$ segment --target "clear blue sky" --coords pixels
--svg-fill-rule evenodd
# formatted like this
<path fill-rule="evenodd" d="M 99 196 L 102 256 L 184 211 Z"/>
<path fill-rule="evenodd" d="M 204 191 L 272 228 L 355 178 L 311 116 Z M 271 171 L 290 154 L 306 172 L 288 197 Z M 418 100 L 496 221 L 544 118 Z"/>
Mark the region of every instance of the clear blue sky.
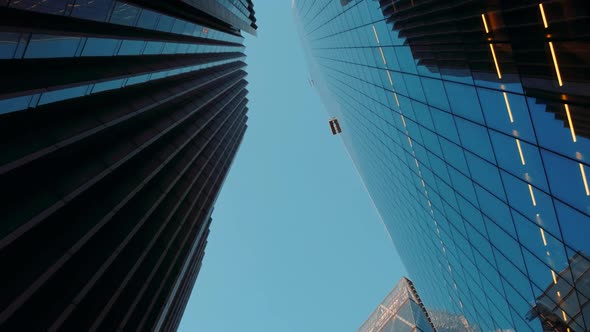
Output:
<path fill-rule="evenodd" d="M 250 100 L 249 129 L 217 202 L 203 266 L 180 326 L 180 331 L 227 332 L 308 332 L 355 331 L 404 273 L 392 243 L 339 138 L 331 136 L 327 115 L 316 92 L 307 82 L 308 72 L 299 38 L 296 32 L 289 1 L 259 0 L 254 3 L 260 32 L 257 38 L 247 37 L 247 46 Z"/>

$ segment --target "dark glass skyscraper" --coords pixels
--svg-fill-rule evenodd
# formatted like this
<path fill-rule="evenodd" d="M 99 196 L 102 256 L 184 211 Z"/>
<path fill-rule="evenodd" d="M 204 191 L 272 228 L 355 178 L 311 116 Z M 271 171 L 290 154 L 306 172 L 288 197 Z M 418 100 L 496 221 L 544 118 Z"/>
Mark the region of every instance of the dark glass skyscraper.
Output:
<path fill-rule="evenodd" d="M 186 0 L 0 0 L 0 267 L 0 331 L 116 331 L 173 330 L 177 327 L 201 265 L 214 202 L 244 134 L 247 120 L 246 77 L 241 30 L 254 34 L 256 27 L 251 0 L 200 1 Z"/>
<path fill-rule="evenodd" d="M 590 191 L 587 177 L 590 173 L 590 136 L 588 132 L 590 47 L 587 36 L 590 29 L 588 1 L 578 0 L 537 1 L 389 0 L 322 1 L 296 0 L 292 3 L 310 62 L 312 77 L 331 116 L 338 118 L 342 131 L 341 137 L 361 175 L 428 310 L 466 319 L 471 329 L 487 331 L 501 330 L 538 331 L 544 328 L 562 331 L 590 331 L 589 279 L 588 266 L 590 251 Z"/>

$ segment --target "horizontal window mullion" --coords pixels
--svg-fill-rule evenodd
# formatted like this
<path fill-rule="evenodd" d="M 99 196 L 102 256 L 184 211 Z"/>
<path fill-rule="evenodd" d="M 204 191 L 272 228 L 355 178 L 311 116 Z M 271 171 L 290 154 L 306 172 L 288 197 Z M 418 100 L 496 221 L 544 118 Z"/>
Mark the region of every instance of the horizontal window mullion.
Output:
<path fill-rule="evenodd" d="M 86 37 L 63 35 L 29 34 L 1 33 L 0 38 L 0 59 L 11 59 L 60 58 L 99 56 L 144 55 L 177 54 L 216 53 L 227 52 L 241 52 L 245 48 L 240 45 L 220 45 L 141 40 Z M 23 47 L 25 50 L 16 50 Z"/>
<path fill-rule="evenodd" d="M 166 71 L 184 70 L 191 71 L 193 67 L 206 68 L 210 65 L 227 60 L 237 61 L 243 57 L 242 53 L 233 52 L 231 53 L 166 55 L 111 57 L 107 58 L 101 57 L 94 57 L 70 59 L 36 59 L 0 61 L 0 69 L 4 74 L 0 80 L 0 100 L 17 97 L 81 86 L 87 84 L 101 83 L 119 79 L 132 78 L 138 75 L 151 74 L 162 77 L 169 75 Z"/>

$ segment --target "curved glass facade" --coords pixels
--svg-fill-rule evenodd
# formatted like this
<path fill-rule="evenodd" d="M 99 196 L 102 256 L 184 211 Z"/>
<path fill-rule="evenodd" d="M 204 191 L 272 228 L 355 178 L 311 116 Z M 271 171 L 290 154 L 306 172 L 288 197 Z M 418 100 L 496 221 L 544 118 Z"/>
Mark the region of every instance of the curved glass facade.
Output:
<path fill-rule="evenodd" d="M 487 331 L 501 330 L 534 331 L 549 328 L 566 331 L 589 331 L 590 327 L 590 292 L 588 271 L 590 252 L 590 144 L 588 128 L 590 55 L 588 9 L 585 1 L 518 2 L 418 0 L 380 1 L 299 0 L 292 3 L 315 83 L 331 116 L 339 118 L 344 143 L 360 173 L 428 310 L 466 318 L 473 329 Z"/>

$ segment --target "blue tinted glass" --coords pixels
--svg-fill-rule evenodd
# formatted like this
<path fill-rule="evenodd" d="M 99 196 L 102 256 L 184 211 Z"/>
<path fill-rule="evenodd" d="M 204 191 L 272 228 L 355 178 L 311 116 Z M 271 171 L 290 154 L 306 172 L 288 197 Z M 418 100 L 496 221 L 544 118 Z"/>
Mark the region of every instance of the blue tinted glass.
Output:
<path fill-rule="evenodd" d="M 88 38 L 84 47 L 82 54 L 82 56 L 111 56 L 114 54 L 119 42 L 117 39 L 92 38 L 91 38 Z"/>
<path fill-rule="evenodd" d="M 159 19 L 156 29 L 166 32 L 170 32 L 174 24 L 175 20 L 174 18 L 167 16 L 162 15 Z"/>
<path fill-rule="evenodd" d="M 465 157 L 469 166 L 471 176 L 483 187 L 502 199 L 506 199 L 499 172 L 496 166 L 469 152 L 465 152 Z"/>
<path fill-rule="evenodd" d="M 38 104 L 41 105 L 50 103 L 60 101 L 85 95 L 87 90 L 88 86 L 79 86 L 81 87 L 76 87 L 59 90 L 43 93 L 40 99 Z"/>
<path fill-rule="evenodd" d="M 147 44 L 145 47 L 143 55 L 144 54 L 159 54 L 161 53 L 164 46 L 164 43 L 162 42 L 150 41 L 151 42 L 147 42 Z"/>
<path fill-rule="evenodd" d="M 508 198 L 511 205 L 522 214 L 539 225 L 550 231 L 554 234 L 558 234 L 558 227 L 551 197 L 542 191 L 517 178 L 502 171 L 502 177 Z"/>
<path fill-rule="evenodd" d="M 584 212 L 590 215 L 590 190 L 586 187 L 589 186 L 587 174 L 590 176 L 590 168 L 584 164 L 568 159 L 559 156 L 543 149 L 542 153 L 545 166 L 548 171 L 548 179 L 553 194 L 558 198 Z"/>
<path fill-rule="evenodd" d="M 44 35 L 36 34 L 32 36 L 25 53 L 25 58 L 40 58 L 63 57 L 72 57 L 75 53 L 80 42 L 80 37 L 75 37 L 51 35 Z"/>
<path fill-rule="evenodd" d="M 137 25 L 138 27 L 148 29 L 154 29 L 156 26 L 160 17 L 160 15 L 155 12 L 146 9 L 142 9 L 141 13 L 138 20 Z"/>
<path fill-rule="evenodd" d="M 128 85 L 130 85 L 142 83 L 148 80 L 150 75 L 151 74 L 145 74 L 143 75 L 135 76 L 128 79 L 127 84 Z"/>
<path fill-rule="evenodd" d="M 463 150 L 461 150 L 459 146 L 445 139 L 440 139 L 441 146 L 445 157 L 445 161 L 450 165 L 456 168 L 463 173 L 466 174 L 468 173 L 467 163 L 466 163 Z"/>
<path fill-rule="evenodd" d="M 573 330 L 587 331 L 570 275 L 575 271 L 581 277 L 587 266 L 576 261 L 581 255 L 567 245 L 587 249 L 584 238 L 575 233 L 579 221 L 590 222 L 590 191 L 585 175 L 590 154 L 590 142 L 585 122 L 585 86 L 580 68 L 584 61 L 572 63 L 567 54 L 580 52 L 575 42 L 553 40 L 564 83 L 557 83 L 549 43 L 535 49 L 540 56 L 533 69 L 521 55 L 531 51 L 532 43 L 517 49 L 522 40 L 513 34 L 501 34 L 507 41 L 499 42 L 499 32 L 512 29 L 506 8 L 518 9 L 518 17 L 529 17 L 531 38 L 553 38 L 544 30 L 538 4 L 520 5 L 508 4 L 500 9 L 483 3 L 455 4 L 452 10 L 441 0 L 426 3 L 355 1 L 344 4 L 338 1 L 294 1 L 294 11 L 310 57 L 312 75 L 326 84 L 317 87 L 326 102 L 330 116 L 337 117 L 348 129 L 341 134 L 401 255 L 408 263 L 410 275 L 424 291 L 430 306 L 458 313 L 481 330 L 537 331 L 543 329 L 539 318 L 530 316 L 532 307 L 549 302 L 552 317 L 572 324 Z M 551 35 L 557 27 L 555 19 L 568 11 L 563 1 L 546 5 Z M 469 27 L 455 24 L 458 11 L 471 17 Z M 464 42 L 475 39 L 491 41 L 478 46 Z M 558 301 L 552 288 L 560 289 L 564 299 Z M 560 27 L 568 24 L 568 19 L 560 21 Z M 571 99 L 570 106 L 559 103 Z M 583 59 L 582 53 L 571 58 Z"/>
<path fill-rule="evenodd" d="M 556 209 L 560 222 L 561 229 L 564 239 L 572 249 L 585 253 L 585 255 L 590 256 L 590 241 L 588 241 L 588 234 L 590 234 L 590 224 L 588 221 L 587 216 L 571 207 L 559 202 L 556 202 Z"/>
<path fill-rule="evenodd" d="M 459 144 L 459 138 L 455 124 L 454 118 L 451 114 L 441 111 L 435 110 L 437 109 L 432 109 L 431 116 L 432 114 L 433 121 L 437 130 L 439 134 L 452 141 Z"/>
<path fill-rule="evenodd" d="M 548 184 L 546 180 L 545 173 L 538 148 L 521 140 L 516 139 L 490 130 L 490 137 L 494 147 L 495 155 L 498 161 L 498 165 L 512 174 L 519 177 L 523 180 L 536 186 L 548 192 Z"/>
<path fill-rule="evenodd" d="M 73 7 L 71 15 L 75 17 L 80 18 L 98 21 L 105 21 L 110 8 L 113 3 L 113 0 L 76 0 L 75 4 Z"/>
<path fill-rule="evenodd" d="M 124 79 L 118 79 L 120 80 L 109 81 L 100 83 L 96 83 L 93 88 L 91 93 L 96 93 L 104 91 L 113 89 L 120 88 L 124 81 Z"/>
<path fill-rule="evenodd" d="M 462 195 L 463 197 L 471 202 L 476 204 L 477 201 L 472 181 L 467 177 L 454 169 L 449 169 L 449 173 L 452 179 L 453 189 Z"/>
<path fill-rule="evenodd" d="M 137 40 L 126 40 L 124 41 L 123 41 L 120 48 L 119 47 L 118 55 L 137 55 L 142 54 L 143 48 L 146 43 L 145 41 Z"/>
<path fill-rule="evenodd" d="M 9 6 L 13 8 L 23 9 L 28 10 L 33 10 L 37 12 L 60 15 L 64 13 L 67 5 L 71 0 L 54 0 L 50 1 L 28 0 L 21 0 L 19 1 L 9 1 Z"/>
<path fill-rule="evenodd" d="M 427 99 L 428 103 L 433 106 L 444 110 L 449 111 L 450 109 L 444 87 L 442 81 L 435 79 L 425 78 L 421 78 L 423 89 Z"/>
<path fill-rule="evenodd" d="M 484 124 L 478 97 L 473 86 L 472 86 L 450 82 L 445 82 L 444 87 L 449 97 L 448 99 L 451 104 L 451 106 L 453 113 L 481 124 Z"/>
<path fill-rule="evenodd" d="M 536 141 L 533 130 L 526 101 L 523 96 L 510 93 L 481 88 L 478 88 L 477 90 L 485 116 L 487 124 L 490 127 L 510 135 L 532 142 Z"/>
<path fill-rule="evenodd" d="M 426 98 L 424 94 L 420 78 L 419 76 L 407 74 L 403 74 L 403 77 L 408 90 L 408 93 L 410 97 L 426 104 Z"/>
<path fill-rule="evenodd" d="M 27 108 L 31 99 L 31 96 L 20 96 L 22 97 L 17 97 L 8 99 L 0 100 L 0 114 L 8 113 L 13 111 L 22 110 Z"/>
<path fill-rule="evenodd" d="M 463 146 L 474 153 L 492 163 L 495 163 L 495 160 L 490 140 L 486 128 L 482 126 L 462 119 L 456 118 L 456 124 Z"/>
<path fill-rule="evenodd" d="M 117 2 L 115 6 L 111 15 L 110 22 L 115 24 L 119 24 L 123 25 L 132 26 L 134 25 L 140 13 L 140 8 L 132 5 L 120 2 Z"/>

